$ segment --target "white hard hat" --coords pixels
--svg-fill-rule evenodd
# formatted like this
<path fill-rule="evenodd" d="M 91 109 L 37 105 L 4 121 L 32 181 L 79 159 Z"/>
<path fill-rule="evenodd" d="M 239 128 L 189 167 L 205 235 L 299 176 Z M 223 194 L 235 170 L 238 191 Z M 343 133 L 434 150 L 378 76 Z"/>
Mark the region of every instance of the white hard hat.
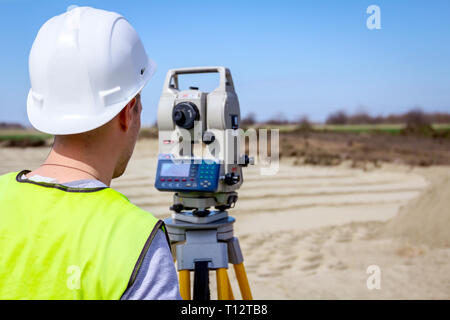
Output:
<path fill-rule="evenodd" d="M 40 131 L 56 135 L 64 135 L 86 132 L 102 126 L 116 116 L 134 96 L 138 94 L 155 72 L 156 66 L 148 57 L 137 33 L 127 20 L 117 13 L 86 7 L 78 7 L 61 15 L 51 18 L 40 29 L 33 44 L 29 58 L 29 67 L 31 86 L 27 101 L 27 112 L 31 124 Z"/>

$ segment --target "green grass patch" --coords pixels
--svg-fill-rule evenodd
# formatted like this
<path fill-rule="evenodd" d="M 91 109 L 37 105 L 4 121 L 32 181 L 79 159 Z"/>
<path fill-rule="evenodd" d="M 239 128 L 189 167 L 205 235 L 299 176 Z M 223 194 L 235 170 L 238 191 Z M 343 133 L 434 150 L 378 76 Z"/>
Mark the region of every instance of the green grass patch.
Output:
<path fill-rule="evenodd" d="M 2 146 L 11 147 L 33 147 L 44 146 L 48 139 L 52 138 L 52 135 L 30 130 L 0 130 L 0 142 Z"/>
<path fill-rule="evenodd" d="M 52 137 L 51 135 L 39 134 L 14 134 L 10 135 L 0 135 L 0 141 L 9 141 L 32 140 L 44 140 L 48 139 Z"/>
<path fill-rule="evenodd" d="M 368 124 L 361 125 L 320 125 L 314 126 L 314 129 L 321 131 L 343 132 L 356 133 L 372 133 L 377 132 L 395 134 L 399 134 L 405 126 L 402 124 L 376 124 L 372 125 Z"/>
<path fill-rule="evenodd" d="M 432 126 L 434 130 L 441 131 L 445 131 L 450 130 L 450 124 L 433 124 Z"/>
<path fill-rule="evenodd" d="M 363 125 L 318 125 L 314 126 L 314 129 L 319 130 L 335 132 L 363 133 L 379 133 L 400 134 L 406 126 L 403 124 L 375 124 L 373 125 L 367 124 Z M 437 131 L 450 131 L 450 124 L 433 124 L 432 128 Z"/>

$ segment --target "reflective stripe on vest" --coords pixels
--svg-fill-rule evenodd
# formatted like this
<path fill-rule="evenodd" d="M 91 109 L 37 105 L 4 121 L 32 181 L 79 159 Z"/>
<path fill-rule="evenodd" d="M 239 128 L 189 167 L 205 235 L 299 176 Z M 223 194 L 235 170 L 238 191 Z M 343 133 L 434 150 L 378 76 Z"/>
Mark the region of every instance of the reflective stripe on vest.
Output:
<path fill-rule="evenodd" d="M 29 171 L 0 176 L 0 299 L 119 299 L 125 291 L 133 282 L 147 250 L 158 229 L 163 227 L 163 223 L 152 215 L 130 203 L 126 197 L 111 188 L 79 189 L 46 183 L 38 183 L 20 178 Z"/>

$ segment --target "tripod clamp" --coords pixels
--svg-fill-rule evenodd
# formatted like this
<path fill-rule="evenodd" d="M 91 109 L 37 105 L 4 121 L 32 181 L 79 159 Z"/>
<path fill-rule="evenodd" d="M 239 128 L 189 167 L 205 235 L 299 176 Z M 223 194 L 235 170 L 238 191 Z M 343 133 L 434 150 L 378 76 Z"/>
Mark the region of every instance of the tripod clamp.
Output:
<path fill-rule="evenodd" d="M 186 242 L 176 246 L 176 251 L 177 267 L 178 271 L 183 270 L 195 270 L 195 261 L 208 261 L 208 269 L 228 268 L 228 263 L 235 264 L 239 264 L 243 262 L 243 255 L 237 238 L 233 236 L 233 226 L 235 219 L 229 216 L 227 212 L 223 211 L 215 211 L 210 213 L 207 217 L 197 217 L 188 213 L 175 213 L 172 217 L 165 220 L 170 240 L 173 243 Z"/>

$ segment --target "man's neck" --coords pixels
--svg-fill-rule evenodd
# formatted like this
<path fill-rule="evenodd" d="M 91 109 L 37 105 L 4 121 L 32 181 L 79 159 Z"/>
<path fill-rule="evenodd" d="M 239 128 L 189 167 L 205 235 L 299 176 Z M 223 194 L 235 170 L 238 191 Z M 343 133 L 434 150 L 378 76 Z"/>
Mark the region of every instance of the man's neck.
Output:
<path fill-rule="evenodd" d="M 27 175 L 27 177 L 38 175 L 56 179 L 60 183 L 64 183 L 78 180 L 93 179 L 103 182 L 105 185 L 110 186 L 115 167 L 111 163 L 111 158 L 105 157 L 98 159 L 87 156 L 80 152 L 71 152 L 71 154 L 65 151 L 64 155 L 52 149 L 46 161 L 37 169 Z"/>

